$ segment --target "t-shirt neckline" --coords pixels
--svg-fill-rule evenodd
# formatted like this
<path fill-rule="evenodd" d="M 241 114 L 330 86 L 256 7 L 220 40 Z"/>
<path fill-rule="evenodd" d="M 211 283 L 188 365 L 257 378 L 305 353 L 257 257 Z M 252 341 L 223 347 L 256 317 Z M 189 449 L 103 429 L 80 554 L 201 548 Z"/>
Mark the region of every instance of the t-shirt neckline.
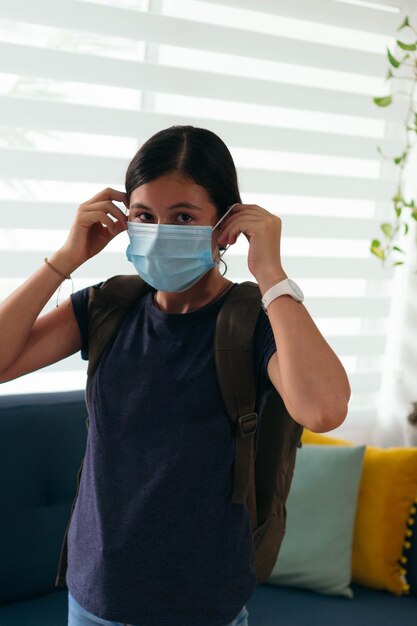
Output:
<path fill-rule="evenodd" d="M 157 290 L 152 288 L 147 294 L 148 302 L 148 307 L 150 307 L 153 315 L 162 319 L 187 319 L 203 316 L 209 313 L 217 307 L 223 300 L 234 288 L 239 283 L 232 283 L 219 297 L 194 311 L 183 313 L 171 313 L 163 311 L 158 307 L 154 301 L 154 295 Z"/>

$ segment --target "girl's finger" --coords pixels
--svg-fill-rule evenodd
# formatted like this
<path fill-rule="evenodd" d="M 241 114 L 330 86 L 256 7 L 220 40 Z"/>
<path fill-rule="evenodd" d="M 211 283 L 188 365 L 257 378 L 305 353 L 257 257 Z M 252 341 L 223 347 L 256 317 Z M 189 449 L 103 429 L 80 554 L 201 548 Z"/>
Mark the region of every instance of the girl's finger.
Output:
<path fill-rule="evenodd" d="M 111 202 L 105 201 L 97 202 L 92 205 L 84 205 L 84 210 L 93 212 L 97 210 L 101 210 L 112 215 L 117 219 L 123 221 L 121 222 L 126 223 L 127 219 L 127 215 L 118 207 Z"/>
<path fill-rule="evenodd" d="M 92 224 L 98 222 L 100 222 L 102 225 L 107 227 L 114 234 L 115 234 L 114 229 L 114 224 L 112 219 L 105 213 L 101 211 L 97 211 L 89 213 L 89 218 L 96 218 L 91 221 Z"/>
<path fill-rule="evenodd" d="M 127 193 L 108 187 L 101 191 L 91 198 L 85 201 L 84 204 L 93 204 L 97 202 L 109 200 L 116 200 L 124 202 L 126 205 L 127 197 Z"/>

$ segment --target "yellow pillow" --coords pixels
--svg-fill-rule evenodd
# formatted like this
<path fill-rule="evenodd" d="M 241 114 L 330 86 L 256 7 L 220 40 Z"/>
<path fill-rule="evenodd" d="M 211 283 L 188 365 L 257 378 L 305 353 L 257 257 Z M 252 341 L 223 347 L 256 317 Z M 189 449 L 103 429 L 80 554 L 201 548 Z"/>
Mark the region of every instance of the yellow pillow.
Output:
<path fill-rule="evenodd" d="M 417 497 L 417 448 L 398 447 L 384 448 L 368 445 L 365 450 L 355 523 L 352 553 L 352 581 L 373 588 L 386 590 L 396 595 L 409 593 L 410 586 L 406 581 L 406 558 L 402 555 L 404 546 L 409 546 L 410 538 L 415 532 L 413 514 Z M 304 429 L 302 439 L 303 444 L 354 445 L 355 443 Z"/>

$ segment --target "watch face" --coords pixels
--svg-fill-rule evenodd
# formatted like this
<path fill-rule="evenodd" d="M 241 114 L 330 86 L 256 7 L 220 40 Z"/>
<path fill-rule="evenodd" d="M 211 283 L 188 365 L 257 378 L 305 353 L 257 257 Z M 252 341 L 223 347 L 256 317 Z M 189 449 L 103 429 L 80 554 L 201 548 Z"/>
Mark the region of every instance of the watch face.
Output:
<path fill-rule="evenodd" d="M 293 281 L 294 280 L 288 279 L 291 286 L 294 291 L 298 297 L 303 298 L 304 294 L 303 293 L 296 283 Z"/>

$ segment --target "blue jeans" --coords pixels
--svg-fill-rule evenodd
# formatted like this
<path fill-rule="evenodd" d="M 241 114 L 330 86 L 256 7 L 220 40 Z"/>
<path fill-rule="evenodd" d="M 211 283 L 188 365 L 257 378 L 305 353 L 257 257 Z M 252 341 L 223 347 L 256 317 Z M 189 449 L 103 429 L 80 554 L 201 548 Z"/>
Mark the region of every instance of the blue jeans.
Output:
<path fill-rule="evenodd" d="M 89 612 L 79 605 L 73 596 L 68 591 L 68 626 L 95 626 L 99 625 L 108 626 L 145 626 L 141 625 L 127 624 L 120 622 L 106 620 L 95 615 Z M 244 605 L 234 620 L 225 626 L 248 626 L 248 622 L 247 618 L 249 614 L 245 606 Z"/>

